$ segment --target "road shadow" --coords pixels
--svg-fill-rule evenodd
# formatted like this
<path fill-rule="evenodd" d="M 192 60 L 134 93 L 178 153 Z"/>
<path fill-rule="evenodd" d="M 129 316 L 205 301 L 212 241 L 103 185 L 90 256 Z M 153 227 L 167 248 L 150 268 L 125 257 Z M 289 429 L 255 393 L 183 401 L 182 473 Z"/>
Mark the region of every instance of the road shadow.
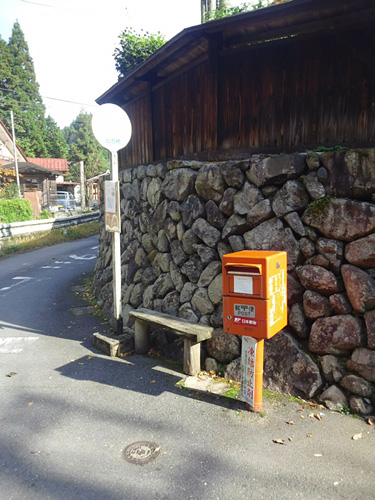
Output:
<path fill-rule="evenodd" d="M 186 377 L 175 364 L 170 363 L 166 360 L 144 356 L 134 355 L 124 359 L 107 357 L 93 354 L 75 360 L 56 369 L 62 376 L 81 381 L 88 381 L 147 395 L 155 398 L 166 392 L 193 399 L 201 400 L 228 409 L 237 410 L 245 410 L 247 405 L 242 401 L 236 400 L 202 390 L 190 389 L 185 388 L 183 382 Z"/>

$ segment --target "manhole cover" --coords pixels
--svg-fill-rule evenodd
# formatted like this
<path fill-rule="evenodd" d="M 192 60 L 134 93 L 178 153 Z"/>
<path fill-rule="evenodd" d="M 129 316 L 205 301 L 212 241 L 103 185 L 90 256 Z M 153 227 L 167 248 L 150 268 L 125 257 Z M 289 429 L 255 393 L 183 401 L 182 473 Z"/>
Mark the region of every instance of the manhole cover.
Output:
<path fill-rule="evenodd" d="M 127 462 L 140 465 L 143 465 L 148 463 L 159 455 L 160 451 L 160 447 L 155 443 L 143 441 L 139 441 L 129 445 L 124 449 L 123 453 L 123 457 Z"/>

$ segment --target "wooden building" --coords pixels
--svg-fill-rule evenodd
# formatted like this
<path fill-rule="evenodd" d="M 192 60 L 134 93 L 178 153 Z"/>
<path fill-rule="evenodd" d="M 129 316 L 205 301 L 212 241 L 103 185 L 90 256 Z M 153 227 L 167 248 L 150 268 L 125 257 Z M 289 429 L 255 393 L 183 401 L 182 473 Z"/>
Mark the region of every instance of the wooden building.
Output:
<path fill-rule="evenodd" d="M 131 142 L 120 152 L 120 167 L 128 167 L 176 158 L 219 159 L 247 156 L 251 153 L 266 152 L 301 151 L 322 146 L 372 147 L 375 139 L 375 66 L 373 62 L 375 46 L 375 0 L 294 0 L 288 3 L 211 22 L 186 29 L 169 41 L 146 61 L 134 69 L 96 100 L 100 104 L 110 102 L 120 105 L 129 114 L 133 130 Z"/>

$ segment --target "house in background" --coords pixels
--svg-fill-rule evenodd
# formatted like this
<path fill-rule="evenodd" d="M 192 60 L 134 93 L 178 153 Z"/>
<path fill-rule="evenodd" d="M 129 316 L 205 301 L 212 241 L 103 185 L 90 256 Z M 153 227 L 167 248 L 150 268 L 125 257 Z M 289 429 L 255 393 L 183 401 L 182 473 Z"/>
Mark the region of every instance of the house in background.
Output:
<path fill-rule="evenodd" d="M 14 150 L 13 139 L 11 134 L 8 130 L 4 123 L 0 119 L 0 167 L 13 162 L 15 157 Z M 17 162 L 26 162 L 27 160 L 20 147 L 16 146 L 17 158 Z"/>
<path fill-rule="evenodd" d="M 69 168 L 67 159 L 55 158 L 28 158 L 27 161 L 56 173 L 56 188 L 55 192 L 60 191 L 65 191 L 73 195 L 77 203 L 80 203 L 80 187 L 79 183 L 69 181 L 65 181 L 65 176 L 68 172 Z"/>
<path fill-rule="evenodd" d="M 33 216 L 38 217 L 43 209 L 54 211 L 58 209 L 57 204 L 57 190 L 69 191 L 74 195 L 77 187 L 76 183 L 65 182 L 64 177 L 68 171 L 68 164 L 66 159 L 27 158 L 24 154 L 19 146 L 16 146 L 17 162 L 18 166 L 21 196 L 30 200 L 33 211 Z M 15 155 L 13 143 L 13 137 L 3 122 L 0 119 L 0 167 L 4 167 L 8 169 L 15 169 Z"/>
<path fill-rule="evenodd" d="M 100 191 L 99 182 L 101 177 L 105 176 L 109 176 L 110 172 L 108 169 L 107 171 L 91 178 L 86 180 L 87 199 L 88 207 L 93 208 L 97 208 L 100 204 Z"/>

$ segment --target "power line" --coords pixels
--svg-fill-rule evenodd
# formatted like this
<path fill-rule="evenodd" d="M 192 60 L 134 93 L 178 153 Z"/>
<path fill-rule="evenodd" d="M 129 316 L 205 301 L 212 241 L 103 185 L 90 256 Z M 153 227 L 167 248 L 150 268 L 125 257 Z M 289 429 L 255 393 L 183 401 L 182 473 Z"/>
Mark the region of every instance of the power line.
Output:
<path fill-rule="evenodd" d="M 97 105 L 91 104 L 83 103 L 67 100 L 51 97 L 44 96 L 40 96 L 44 99 L 47 99 L 54 100 L 62 102 L 69 103 L 86 106 L 93 107 L 97 107 Z"/>
<path fill-rule="evenodd" d="M 45 96 L 41 95 L 42 98 L 45 99 L 53 100 L 62 102 L 74 104 L 84 106 L 92 107 L 96 107 L 96 105 L 92 104 L 85 103 L 74 101 L 57 98 L 53 97 Z M 15 94 L 20 94 L 16 90 L 0 87 L 0 90 L 8 92 L 11 92 Z"/>
<path fill-rule="evenodd" d="M 42 3 L 36 2 L 29 0 L 21 0 L 21 2 L 22 2 L 35 5 L 46 7 L 54 9 L 64 9 L 64 7 L 56 6 L 51 5 Z"/>

